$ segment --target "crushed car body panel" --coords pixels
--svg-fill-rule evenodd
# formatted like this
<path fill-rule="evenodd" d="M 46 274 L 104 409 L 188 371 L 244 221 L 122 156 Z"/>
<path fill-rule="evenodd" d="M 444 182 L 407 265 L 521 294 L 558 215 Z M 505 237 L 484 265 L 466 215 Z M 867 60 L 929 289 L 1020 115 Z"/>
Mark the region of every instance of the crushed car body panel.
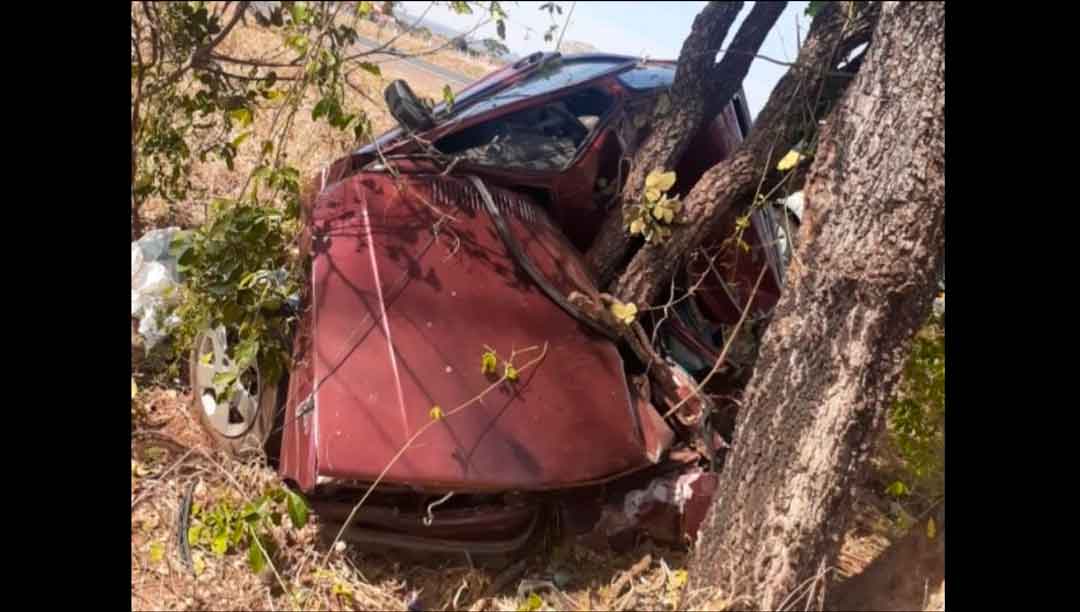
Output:
<path fill-rule="evenodd" d="M 647 466 L 658 458 L 657 442 L 671 438 L 666 425 L 647 411 L 656 410 L 631 398 L 619 353 L 609 340 L 592 334 L 540 292 L 519 270 L 493 231 L 474 188 L 453 177 L 401 177 L 360 173 L 328 189 L 317 199 L 312 220 L 312 378 L 315 382 L 310 436 L 316 453 L 287 453 L 285 470 L 306 488 L 312 486 L 312 475 L 372 481 L 390 464 L 385 480 L 433 490 L 535 490 L 601 481 Z M 523 196 L 493 187 L 492 192 L 524 249 L 553 285 L 564 292 L 595 290 L 581 261 L 540 209 Z M 457 414 L 432 426 L 391 466 L 392 459 L 418 429 L 431 421 L 433 406 L 448 412 L 480 395 L 500 375 L 513 351 L 533 347 L 513 360 L 519 368 L 548 346 L 541 364 L 502 384 Z M 481 357 L 488 346 L 500 356 L 496 377 L 481 374 Z M 455 219 L 439 231 L 440 220 Z"/>
<path fill-rule="evenodd" d="M 683 291 L 697 278 L 692 299 L 639 315 L 674 372 L 677 397 L 650 398 L 649 383 L 639 371 L 630 375 L 615 343 L 584 326 L 537 285 L 510 250 L 472 180 L 481 180 L 524 255 L 558 294 L 598 295 L 582 256 L 617 202 L 630 157 L 647 132 L 648 118 L 673 81 L 675 64 L 600 54 L 564 57 L 538 53 L 492 74 L 459 93 L 453 107 L 435 106 L 432 127 L 415 138 L 400 127 L 331 165 L 317 181 L 314 198 L 305 203 L 301 252 L 311 262 L 295 339 L 279 471 L 309 494 L 323 519 L 342 520 L 375 480 L 380 483 L 345 536 L 374 545 L 433 551 L 505 551 L 521 546 L 536 526 L 542 508 L 558 509 L 564 528 L 611 541 L 642 531 L 659 540 L 683 543 L 696 532 L 716 488 L 715 453 L 724 443 L 699 392 L 715 397 L 731 393 L 747 370 L 741 357 L 744 331 L 704 390 L 696 382 L 714 366 L 762 270 L 766 270 L 750 309 L 750 323 L 768 318 L 782 287 L 782 267 L 772 217 L 755 211 L 737 243 L 730 240 L 737 218 L 729 214 L 702 253 L 683 264 L 675 279 Z M 730 155 L 748 131 L 749 115 L 741 96 L 695 136 L 677 168 L 673 194 L 684 196 L 704 171 Z M 517 368 L 542 354 L 544 358 L 513 381 L 495 384 L 512 354 Z M 491 348 L 499 355 L 495 373 L 481 372 L 481 355 Z"/>

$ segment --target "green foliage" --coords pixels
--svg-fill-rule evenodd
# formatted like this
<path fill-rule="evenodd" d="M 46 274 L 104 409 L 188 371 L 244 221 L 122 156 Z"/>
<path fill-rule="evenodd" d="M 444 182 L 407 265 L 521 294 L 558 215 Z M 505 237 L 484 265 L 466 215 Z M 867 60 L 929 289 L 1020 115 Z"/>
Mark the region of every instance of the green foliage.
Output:
<path fill-rule="evenodd" d="M 237 365 L 237 371 L 221 373 L 214 382 L 224 393 L 239 373 L 254 363 L 270 383 L 276 381 L 284 370 L 290 349 L 287 330 L 294 316 L 283 308 L 287 299 L 299 290 L 298 278 L 282 271 L 292 264 L 289 248 L 297 231 L 297 220 L 278 209 L 251 203 L 221 201 L 211 221 L 196 230 L 179 233 L 170 248 L 178 258 L 178 269 L 185 281 L 181 302 L 176 312 L 181 321 L 176 331 L 176 347 L 181 356 L 189 353 L 196 335 L 202 330 L 222 325 L 237 335 L 237 341 L 229 346 L 230 356 Z M 264 184 L 293 191 L 298 198 L 295 170 L 265 173 Z"/>
<path fill-rule="evenodd" d="M 934 502 L 944 496 L 945 396 L 945 333 L 943 321 L 934 316 L 916 337 L 899 388 L 898 396 L 889 415 L 888 450 L 899 459 L 899 465 L 889 477 L 894 479 L 885 492 L 896 499 L 912 498 L 922 504 Z"/>
<path fill-rule="evenodd" d="M 266 555 L 273 556 L 276 547 L 271 536 L 271 527 L 283 527 L 283 509 L 287 511 L 293 529 L 301 529 L 307 524 L 309 513 L 307 502 L 301 495 L 283 487 L 277 487 L 269 491 L 257 500 L 241 504 L 231 499 L 220 500 L 205 508 L 195 505 L 192 512 L 192 523 L 188 531 L 188 541 L 191 546 L 204 549 L 220 557 L 232 552 L 247 550 L 249 566 L 256 572 L 262 572 L 269 560 Z"/>

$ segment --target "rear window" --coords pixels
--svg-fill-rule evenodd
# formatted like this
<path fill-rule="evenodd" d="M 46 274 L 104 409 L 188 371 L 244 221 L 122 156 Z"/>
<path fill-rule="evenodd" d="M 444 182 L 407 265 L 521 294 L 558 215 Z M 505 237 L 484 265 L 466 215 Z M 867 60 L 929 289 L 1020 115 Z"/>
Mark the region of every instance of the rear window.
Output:
<path fill-rule="evenodd" d="M 671 86 L 673 82 L 675 71 L 674 67 L 652 65 L 639 67 L 625 72 L 618 77 L 621 83 L 631 89 L 638 90 L 645 90 Z"/>

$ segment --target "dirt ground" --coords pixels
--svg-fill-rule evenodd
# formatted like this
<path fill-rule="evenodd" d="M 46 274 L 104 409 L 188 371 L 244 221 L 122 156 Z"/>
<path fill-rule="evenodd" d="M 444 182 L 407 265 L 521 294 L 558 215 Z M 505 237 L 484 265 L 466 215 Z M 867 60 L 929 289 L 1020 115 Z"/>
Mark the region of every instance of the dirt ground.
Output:
<path fill-rule="evenodd" d="M 278 575 L 255 575 L 247 566 L 246 555 L 231 553 L 221 557 L 194 547 L 198 576 L 179 563 L 176 523 L 180 501 L 188 487 L 195 482 L 195 503 L 207 503 L 226 494 L 251 498 L 278 481 L 273 471 L 258 463 L 240 463 L 209 451 L 208 440 L 186 409 L 187 395 L 179 390 L 154 387 L 139 391 L 135 429 L 160 433 L 180 444 L 176 450 L 152 459 L 149 451 L 133 444 L 132 493 L 132 610 L 253 609 L 356 610 L 408 609 L 411 602 L 425 609 L 518 610 L 528 606 L 532 592 L 538 609 L 619 610 L 675 610 L 686 578 L 687 552 L 645 543 L 629 555 L 600 552 L 573 543 L 547 546 L 530 553 L 522 563 L 488 568 L 472 566 L 469 559 L 418 560 L 391 555 L 367 554 L 350 549 L 328 557 L 327 533 L 315 521 L 298 532 L 278 534 L 281 549 L 274 561 Z M 927 538 L 925 519 L 905 537 L 893 542 L 878 500 L 871 491 L 862 491 L 856 506 L 857 517 L 845 541 L 837 566 L 838 579 L 827 589 L 826 610 L 944 610 L 944 532 L 942 524 L 932 540 Z M 694 601 L 710 601 L 702 609 L 726 610 L 736 597 L 718 591 Z"/>

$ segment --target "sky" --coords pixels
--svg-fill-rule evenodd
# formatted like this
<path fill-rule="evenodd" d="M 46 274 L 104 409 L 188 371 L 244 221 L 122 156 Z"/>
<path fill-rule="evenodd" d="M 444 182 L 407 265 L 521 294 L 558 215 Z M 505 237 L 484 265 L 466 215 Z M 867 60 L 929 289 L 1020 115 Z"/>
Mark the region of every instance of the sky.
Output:
<path fill-rule="evenodd" d="M 564 13 L 555 17 L 561 27 L 573 6 L 573 11 L 564 39 L 589 43 L 601 51 L 662 59 L 676 59 L 693 20 L 707 2 L 666 1 L 654 2 L 581 1 L 576 3 L 563 0 L 558 2 Z M 555 41 L 544 43 L 543 34 L 552 23 L 551 16 L 538 8 L 545 2 L 501 2 L 508 15 L 505 44 L 516 54 L 525 55 L 540 50 L 554 50 Z M 797 51 L 797 41 L 806 34 L 810 19 L 803 14 L 808 2 L 790 2 L 762 45 L 759 54 L 784 61 L 794 61 Z M 744 83 L 748 106 L 755 117 L 775 85 L 787 68 L 756 58 Z M 487 15 L 456 15 L 448 7 L 434 6 L 428 12 L 426 18 L 460 31 L 470 30 Z M 406 1 L 401 3 L 409 15 L 418 15 L 428 9 L 430 2 Z M 730 40 L 754 3 L 747 1 L 728 34 Z M 496 37 L 494 23 L 478 29 L 475 38 Z"/>

